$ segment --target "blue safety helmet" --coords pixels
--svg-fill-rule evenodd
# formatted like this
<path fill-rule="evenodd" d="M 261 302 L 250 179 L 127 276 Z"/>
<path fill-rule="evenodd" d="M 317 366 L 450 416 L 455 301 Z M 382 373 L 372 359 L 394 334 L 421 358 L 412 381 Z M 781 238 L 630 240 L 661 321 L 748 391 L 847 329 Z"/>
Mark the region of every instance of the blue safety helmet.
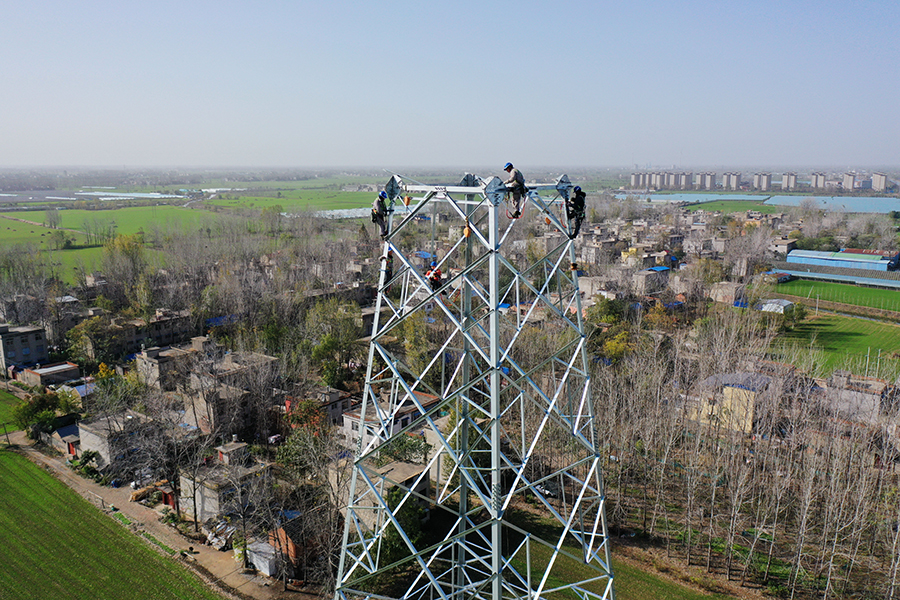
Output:
<path fill-rule="evenodd" d="M 575 192 L 579 192 L 581 191 L 581 187 L 579 186 L 575 186 L 574 189 Z"/>
<path fill-rule="evenodd" d="M 386 192 L 384 191 L 382 191 L 379 193 L 379 197 L 383 199 L 387 199 L 388 197 Z"/>
<path fill-rule="evenodd" d="M 434 261 L 433 260 L 430 264 L 431 267 L 436 267 L 437 265 L 438 264 Z"/>
<path fill-rule="evenodd" d="M 511 162 L 507 162 L 503 168 L 503 170 L 507 170 L 508 169 L 513 168 L 513 164 Z"/>

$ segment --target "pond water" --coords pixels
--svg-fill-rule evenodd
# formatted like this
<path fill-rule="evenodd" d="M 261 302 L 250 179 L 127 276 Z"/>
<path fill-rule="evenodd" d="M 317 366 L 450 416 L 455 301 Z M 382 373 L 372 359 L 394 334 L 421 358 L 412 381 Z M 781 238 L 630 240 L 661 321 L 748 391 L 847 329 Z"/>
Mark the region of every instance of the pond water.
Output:
<path fill-rule="evenodd" d="M 887 213 L 893 211 L 900 211 L 900 198 L 890 197 L 854 197 L 844 196 L 832 197 L 828 196 L 778 195 L 773 196 L 719 193 L 690 193 L 656 194 L 615 194 L 616 199 L 623 199 L 627 196 L 634 196 L 640 201 L 645 201 L 649 198 L 652 203 L 675 203 L 679 202 L 694 203 L 705 203 L 719 201 L 738 201 L 742 200 L 761 201 L 768 205 L 787 206 L 799 206 L 806 198 L 813 198 L 817 206 L 827 210 L 842 210 L 846 212 L 871 213 Z"/>
<path fill-rule="evenodd" d="M 812 197 L 818 207 L 823 209 L 859 213 L 888 213 L 892 211 L 900 211 L 900 198 L 884 197 L 853 197 L 841 196 L 839 197 Z M 807 196 L 773 196 L 764 203 L 769 205 L 798 206 Z"/>

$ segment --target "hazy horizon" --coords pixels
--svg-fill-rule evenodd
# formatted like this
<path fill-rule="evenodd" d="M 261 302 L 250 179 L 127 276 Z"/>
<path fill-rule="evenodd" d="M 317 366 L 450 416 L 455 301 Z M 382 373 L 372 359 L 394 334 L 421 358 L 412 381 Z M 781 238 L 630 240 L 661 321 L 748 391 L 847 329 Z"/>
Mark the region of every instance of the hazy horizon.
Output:
<path fill-rule="evenodd" d="M 640 167 L 734 169 L 754 164 L 817 169 L 885 168 L 900 165 L 896 100 L 900 86 L 894 72 L 900 60 L 900 42 L 894 30 L 900 4 L 883 0 L 855 3 L 763 0 L 746 6 L 704 1 L 686 5 L 646 0 L 616 5 L 578 0 L 551 4 L 536 2 L 351 3 L 158 2 L 149 5 L 50 1 L 40 4 L 15 2 L 4 8 L 5 92 L 1 98 L 0 159 L 1 168 L 210 169 L 371 169 L 378 165 L 447 170 L 475 163 L 496 171 L 506 160 L 530 169 Z"/>

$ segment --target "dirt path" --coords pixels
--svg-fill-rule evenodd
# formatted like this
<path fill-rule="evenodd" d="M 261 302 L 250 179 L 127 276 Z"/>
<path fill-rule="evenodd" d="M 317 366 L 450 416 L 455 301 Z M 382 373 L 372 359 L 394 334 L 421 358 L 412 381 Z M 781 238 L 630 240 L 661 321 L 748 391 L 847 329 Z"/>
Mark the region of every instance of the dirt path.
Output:
<path fill-rule="evenodd" d="M 278 584 L 267 578 L 241 573 L 241 565 L 234 561 L 232 552 L 222 552 L 183 537 L 174 528 L 159 521 L 161 513 L 138 503 L 129 501 L 131 491 L 130 487 L 114 488 L 101 485 L 81 477 L 66 466 L 63 458 L 51 458 L 32 447 L 24 432 L 10 432 L 10 441 L 31 460 L 49 471 L 65 484 L 106 512 L 111 514 L 113 506 L 132 522 L 132 531 L 145 532 L 153 536 L 163 544 L 178 551 L 186 550 L 193 545 L 194 555 L 184 561 L 185 565 L 224 594 L 233 598 L 250 598 L 260 600 L 279 600 L 283 598 L 313 598 L 306 594 L 281 592 Z M 181 560 L 178 554 L 174 560 Z M 229 590 L 238 592 L 229 594 Z"/>

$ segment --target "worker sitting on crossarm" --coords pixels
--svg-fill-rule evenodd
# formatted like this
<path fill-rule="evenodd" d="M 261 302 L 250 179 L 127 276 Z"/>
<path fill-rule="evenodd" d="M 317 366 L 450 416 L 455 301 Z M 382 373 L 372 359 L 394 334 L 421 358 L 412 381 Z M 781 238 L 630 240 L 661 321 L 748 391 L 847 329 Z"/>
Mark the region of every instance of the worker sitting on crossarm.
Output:
<path fill-rule="evenodd" d="M 574 239 L 578 234 L 582 223 L 585 217 L 585 205 L 586 193 L 582 191 L 581 186 L 575 186 L 573 190 L 573 195 L 566 200 L 566 209 L 567 217 L 573 228 L 570 234 L 570 239 Z"/>

